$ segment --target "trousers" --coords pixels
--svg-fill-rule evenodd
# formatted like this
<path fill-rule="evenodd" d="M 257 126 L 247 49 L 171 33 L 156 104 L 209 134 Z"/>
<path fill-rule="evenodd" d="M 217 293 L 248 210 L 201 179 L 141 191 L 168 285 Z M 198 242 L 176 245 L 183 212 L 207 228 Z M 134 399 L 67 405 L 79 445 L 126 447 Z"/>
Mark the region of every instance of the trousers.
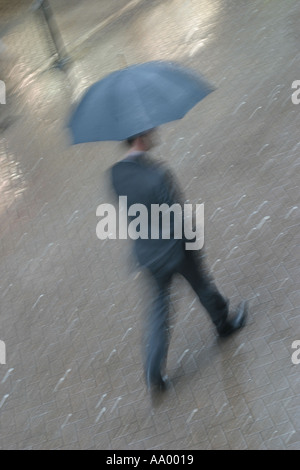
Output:
<path fill-rule="evenodd" d="M 169 312 L 170 290 L 172 278 L 175 274 L 179 274 L 183 276 L 191 286 L 210 317 L 213 324 L 219 328 L 226 319 L 228 315 L 228 303 L 218 290 L 214 282 L 208 273 L 202 260 L 197 258 L 194 251 L 190 250 L 184 250 L 183 255 L 180 260 L 170 261 L 156 271 L 155 267 L 149 268 L 150 273 L 154 281 L 154 296 L 152 309 L 149 313 L 149 317 L 146 334 L 146 342 L 144 365 L 146 380 L 148 385 L 157 385 L 161 380 L 166 363 L 169 344 Z"/>

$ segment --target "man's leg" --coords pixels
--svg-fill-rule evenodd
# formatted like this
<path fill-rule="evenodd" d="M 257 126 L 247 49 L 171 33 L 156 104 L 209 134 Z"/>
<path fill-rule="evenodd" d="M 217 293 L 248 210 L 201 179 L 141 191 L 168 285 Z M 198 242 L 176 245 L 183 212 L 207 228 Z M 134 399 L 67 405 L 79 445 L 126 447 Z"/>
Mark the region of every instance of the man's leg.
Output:
<path fill-rule="evenodd" d="M 215 284 L 207 272 L 201 261 L 197 259 L 194 252 L 186 250 L 186 256 L 180 268 L 179 273 L 183 275 L 197 294 L 201 303 L 208 313 L 220 336 L 228 336 L 240 327 L 244 326 L 247 312 L 247 307 L 246 303 L 241 303 L 233 319 L 228 319 L 229 307 L 229 303 L 221 294 L 218 290 Z"/>
<path fill-rule="evenodd" d="M 184 276 L 198 296 L 201 303 L 207 311 L 210 316 L 212 321 L 217 328 L 228 316 L 228 303 L 220 293 L 212 280 L 209 276 L 201 262 L 196 259 L 195 253 L 191 250 L 186 250 L 186 254 L 185 259 L 180 268 L 180 274 Z"/>
<path fill-rule="evenodd" d="M 171 279 L 171 276 L 161 277 L 152 273 L 155 281 L 155 296 L 152 308 L 148 315 L 148 322 L 146 328 L 146 339 L 145 362 L 145 373 L 147 385 L 149 388 L 153 387 L 163 388 L 164 384 L 162 375 L 163 375 L 166 362 L 169 343 L 169 291 Z"/>

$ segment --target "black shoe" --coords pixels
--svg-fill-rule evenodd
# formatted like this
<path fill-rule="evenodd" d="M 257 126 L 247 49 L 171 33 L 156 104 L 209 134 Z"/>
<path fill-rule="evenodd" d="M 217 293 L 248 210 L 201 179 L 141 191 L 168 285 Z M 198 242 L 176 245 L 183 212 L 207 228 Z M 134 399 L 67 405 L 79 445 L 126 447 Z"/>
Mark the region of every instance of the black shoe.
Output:
<path fill-rule="evenodd" d="M 148 383 L 148 390 L 150 393 L 150 399 L 151 403 L 154 408 L 158 407 L 162 402 L 164 395 L 164 394 L 169 388 L 170 384 L 169 380 L 167 376 L 163 377 L 161 377 L 159 381 L 150 385 Z"/>
<path fill-rule="evenodd" d="M 223 338 L 228 336 L 244 326 L 246 322 L 248 311 L 248 305 L 246 301 L 242 301 L 239 305 L 233 317 L 226 319 L 223 324 L 219 327 L 217 329 L 219 336 Z"/>
<path fill-rule="evenodd" d="M 169 381 L 168 376 L 163 376 L 165 377 L 160 376 L 159 380 L 157 382 L 153 383 L 148 383 L 147 385 L 149 390 L 152 392 L 156 393 L 156 392 L 160 393 L 166 391 L 169 385 Z"/>

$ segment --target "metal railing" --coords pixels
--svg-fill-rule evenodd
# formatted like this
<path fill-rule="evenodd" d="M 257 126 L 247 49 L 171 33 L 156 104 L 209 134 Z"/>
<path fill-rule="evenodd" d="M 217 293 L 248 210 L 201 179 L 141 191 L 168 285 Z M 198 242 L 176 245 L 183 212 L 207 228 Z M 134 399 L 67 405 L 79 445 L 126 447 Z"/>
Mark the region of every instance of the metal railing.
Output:
<path fill-rule="evenodd" d="M 40 12 L 47 25 L 57 56 L 57 60 L 55 62 L 55 66 L 60 69 L 64 69 L 70 60 L 70 59 L 65 48 L 64 43 L 54 17 L 52 9 L 48 0 L 37 0 L 32 4 L 32 9 L 35 11 Z"/>

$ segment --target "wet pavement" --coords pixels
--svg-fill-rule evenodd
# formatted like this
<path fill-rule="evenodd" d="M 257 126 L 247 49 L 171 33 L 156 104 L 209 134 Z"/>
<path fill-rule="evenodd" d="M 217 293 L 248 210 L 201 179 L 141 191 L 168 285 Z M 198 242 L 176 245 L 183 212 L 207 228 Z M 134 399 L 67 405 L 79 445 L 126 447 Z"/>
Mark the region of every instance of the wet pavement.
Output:
<path fill-rule="evenodd" d="M 292 104 L 292 82 L 299 79 L 299 2 L 219 0 L 109 1 L 54 1 L 50 3 L 70 60 L 65 71 L 54 68 L 55 52 L 42 17 L 28 10 L 31 1 L 0 0 L 1 26 L 6 28 L 3 39 L 8 50 L 0 58 L 0 78 L 7 83 L 7 105 L 0 105 L 0 306 L 0 339 L 6 344 L 6 364 L 0 365 L 0 449 L 300 449 L 300 364 L 292 363 L 292 343 L 300 338 L 299 313 L 299 223 L 300 105 Z M 151 299 L 144 278 L 128 266 L 128 243 L 124 241 L 99 241 L 96 236 L 96 206 L 111 200 L 105 170 L 122 155 L 123 147 L 115 142 L 70 147 L 65 122 L 72 104 L 92 82 L 123 65 L 157 59 L 175 59 L 202 72 L 218 89 L 180 121 L 163 126 L 160 131 L 161 142 L 153 154 L 168 161 L 181 181 L 190 202 L 205 204 L 205 252 L 218 286 L 234 307 L 243 297 L 249 299 L 250 315 L 247 327 L 226 342 L 220 342 L 202 307 L 182 279 L 175 279 L 172 292 L 173 330 L 168 362 L 171 387 L 160 404 L 153 410 L 144 385 L 140 353 L 142 314 Z"/>

